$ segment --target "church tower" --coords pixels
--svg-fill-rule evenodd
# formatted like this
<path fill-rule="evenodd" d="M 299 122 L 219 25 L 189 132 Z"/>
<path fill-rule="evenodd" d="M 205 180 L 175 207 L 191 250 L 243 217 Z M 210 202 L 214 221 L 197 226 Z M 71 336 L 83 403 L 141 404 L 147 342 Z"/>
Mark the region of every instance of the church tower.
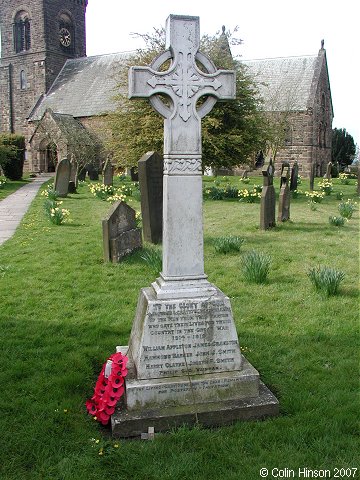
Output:
<path fill-rule="evenodd" d="M 17 133 L 27 135 L 28 129 L 26 119 L 40 97 L 46 93 L 68 58 L 86 57 L 85 15 L 87 0 L 0 0 L 1 59 L 0 64 L 0 133 Z"/>

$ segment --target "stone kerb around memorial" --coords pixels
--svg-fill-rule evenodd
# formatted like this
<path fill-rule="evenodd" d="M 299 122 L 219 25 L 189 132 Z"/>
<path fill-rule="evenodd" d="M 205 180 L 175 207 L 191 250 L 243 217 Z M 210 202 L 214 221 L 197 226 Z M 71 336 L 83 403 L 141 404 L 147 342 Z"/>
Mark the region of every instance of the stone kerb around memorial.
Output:
<path fill-rule="evenodd" d="M 169 15 L 166 26 L 167 38 L 166 43 L 169 50 L 154 60 L 150 67 L 131 67 L 129 73 L 129 98 L 149 98 L 154 108 L 164 117 L 163 238 L 163 270 L 159 278 L 150 286 L 141 290 L 128 346 L 117 348 L 129 357 L 129 372 L 126 378 L 126 391 L 124 405 L 118 407 L 112 418 L 113 435 L 124 437 L 138 436 L 152 427 L 157 431 L 165 431 L 177 426 L 199 422 L 207 426 L 228 424 L 240 419 L 258 418 L 278 414 L 278 401 L 260 380 L 258 371 L 242 356 L 229 298 L 208 280 L 204 271 L 203 252 L 201 152 L 201 117 L 210 111 L 216 100 L 235 98 L 235 73 L 230 71 L 217 70 L 211 61 L 199 52 L 199 17 Z M 168 95 L 172 100 L 172 111 L 162 104 L 158 94 Z M 196 110 L 196 102 L 201 95 L 209 95 L 200 112 Z M 164 72 L 158 70 L 164 60 L 171 60 L 170 68 Z M 205 73 L 197 68 L 196 61 L 203 63 Z"/>

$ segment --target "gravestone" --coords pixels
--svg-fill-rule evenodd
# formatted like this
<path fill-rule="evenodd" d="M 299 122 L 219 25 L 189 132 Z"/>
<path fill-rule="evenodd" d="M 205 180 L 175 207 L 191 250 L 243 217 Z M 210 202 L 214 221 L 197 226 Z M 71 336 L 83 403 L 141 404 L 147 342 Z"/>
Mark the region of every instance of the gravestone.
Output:
<path fill-rule="evenodd" d="M 274 185 L 273 186 L 274 168 L 272 157 L 266 161 L 262 169 L 263 181 L 263 185 L 260 204 L 260 230 L 266 230 L 272 228 L 276 226 L 275 217 L 275 205 L 276 201 Z"/>
<path fill-rule="evenodd" d="M 289 180 L 290 166 L 288 162 L 282 162 L 282 167 L 280 181 L 279 207 L 278 210 L 278 221 L 281 222 L 286 221 L 290 219 L 290 197 Z"/>
<path fill-rule="evenodd" d="M 103 184 L 107 186 L 112 186 L 113 184 L 113 167 L 111 162 L 111 158 L 112 157 L 108 156 L 105 163 L 102 173 L 103 179 Z"/>
<path fill-rule="evenodd" d="M 58 194 L 59 197 L 66 197 L 68 193 L 69 187 L 70 175 L 71 167 L 70 162 L 67 158 L 63 158 L 65 159 L 60 160 L 56 168 L 54 183 L 54 189 Z"/>
<path fill-rule="evenodd" d="M 131 67 L 129 71 L 129 98 L 149 98 L 154 109 L 164 117 L 164 141 L 163 270 L 152 286 L 141 290 L 128 347 L 118 347 L 129 359 L 129 372 L 126 378 L 126 396 L 124 410 L 118 407 L 111 419 L 113 434 L 122 437 L 139 436 L 152 425 L 157 433 L 184 424 L 222 425 L 243 418 L 256 418 L 278 413 L 278 401 L 260 381 L 258 373 L 241 354 L 229 298 L 208 281 L 204 269 L 202 206 L 201 119 L 207 114 L 218 100 L 235 99 L 235 74 L 231 71 L 218 70 L 209 59 L 198 51 L 200 42 L 199 17 L 169 15 L 166 26 L 166 51 L 154 59 L 150 67 Z M 170 106 L 162 102 L 161 93 L 171 98 Z M 162 71 L 161 66 L 171 60 L 168 70 Z M 203 103 L 196 104 L 201 95 L 207 96 Z"/>
<path fill-rule="evenodd" d="M 163 158 L 158 152 L 147 152 L 138 162 L 139 183 L 141 195 L 141 202 L 142 224 L 144 240 L 156 244 L 162 242 L 162 224 L 163 202 Z"/>
<path fill-rule="evenodd" d="M 331 180 L 332 176 L 331 171 L 332 173 L 332 162 L 328 162 L 326 170 L 326 172 L 323 178 L 328 179 L 326 180 Z"/>
<path fill-rule="evenodd" d="M 291 172 L 290 187 L 290 191 L 294 191 L 297 190 L 298 184 L 298 165 L 297 161 L 295 161 L 292 167 Z"/>
<path fill-rule="evenodd" d="M 102 221 L 103 239 L 104 261 L 112 261 L 113 263 L 117 263 L 126 256 L 142 246 L 141 231 L 136 225 L 135 212 L 131 207 L 124 202 L 119 201 L 113 204 L 107 215 Z"/>
<path fill-rule="evenodd" d="M 316 164 L 314 162 L 311 164 L 310 171 L 310 191 L 312 192 L 314 189 L 314 184 L 316 168 Z"/>
<path fill-rule="evenodd" d="M 71 157 L 70 165 L 71 167 L 70 171 L 69 188 L 69 193 L 76 193 L 78 184 L 77 175 L 78 164 L 77 163 L 73 154 Z"/>

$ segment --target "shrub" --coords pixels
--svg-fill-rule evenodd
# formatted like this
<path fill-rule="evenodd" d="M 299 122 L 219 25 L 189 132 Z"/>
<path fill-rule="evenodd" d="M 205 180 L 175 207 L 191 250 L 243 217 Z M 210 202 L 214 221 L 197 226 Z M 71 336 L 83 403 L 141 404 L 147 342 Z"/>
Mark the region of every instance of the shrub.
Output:
<path fill-rule="evenodd" d="M 338 205 L 338 209 L 341 216 L 347 219 L 350 219 L 356 207 L 356 202 L 354 202 L 350 199 L 349 198 L 346 202 L 342 202 Z"/>
<path fill-rule="evenodd" d="M 2 134 L 0 137 L 0 165 L 2 168 L 5 176 L 11 180 L 20 180 L 22 177 L 25 152 L 25 137 L 21 135 L 11 134 Z"/>
<path fill-rule="evenodd" d="M 325 296 L 336 295 L 338 291 L 340 283 L 344 278 L 345 276 L 344 272 L 328 267 L 324 266 L 324 267 L 319 266 L 308 269 L 307 275 L 317 291 Z"/>
<path fill-rule="evenodd" d="M 226 237 L 219 237 L 215 239 L 214 244 L 215 250 L 216 252 L 226 254 L 232 252 L 239 252 L 244 240 L 243 238 L 236 236 L 230 236 Z"/>
<path fill-rule="evenodd" d="M 329 221 L 330 225 L 337 226 L 343 226 L 345 222 L 345 218 L 341 216 L 329 216 Z"/>
<path fill-rule="evenodd" d="M 156 275 L 162 270 L 162 252 L 158 249 L 153 247 L 151 248 L 147 248 L 143 249 L 143 251 L 140 256 Z"/>
<path fill-rule="evenodd" d="M 248 282 L 253 283 L 261 284 L 266 282 L 268 274 L 270 270 L 271 261 L 271 257 L 261 252 L 257 252 L 253 250 L 245 254 L 242 258 L 242 265 L 244 277 Z"/>

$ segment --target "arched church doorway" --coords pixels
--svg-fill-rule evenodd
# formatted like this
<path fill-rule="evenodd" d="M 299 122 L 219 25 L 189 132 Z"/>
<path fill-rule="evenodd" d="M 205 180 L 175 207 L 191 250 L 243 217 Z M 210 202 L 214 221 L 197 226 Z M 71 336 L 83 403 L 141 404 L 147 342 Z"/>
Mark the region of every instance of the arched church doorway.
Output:
<path fill-rule="evenodd" d="M 40 146 L 40 171 L 45 172 L 55 172 L 56 167 L 57 163 L 57 147 L 54 142 L 48 143 L 43 142 Z"/>

